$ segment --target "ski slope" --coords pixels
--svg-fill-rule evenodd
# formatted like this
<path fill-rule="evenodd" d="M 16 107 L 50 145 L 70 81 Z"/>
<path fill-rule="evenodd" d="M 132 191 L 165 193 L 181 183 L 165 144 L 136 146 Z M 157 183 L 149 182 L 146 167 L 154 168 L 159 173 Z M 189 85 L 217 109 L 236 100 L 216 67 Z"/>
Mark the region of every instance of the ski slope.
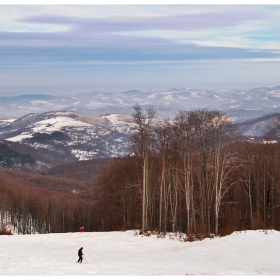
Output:
<path fill-rule="evenodd" d="M 264 276 L 280 276 L 279 258 L 280 254 L 280 232 L 273 230 L 264 231 L 260 230 L 257 231 L 235 232 L 228 236 L 192 242 L 181 242 L 171 234 L 162 239 L 158 238 L 154 235 L 148 237 L 136 235 L 136 231 L 116 232 L 91 232 L 77 233 L 21 235 L 0 236 L 0 276 L 78 276 L 82 275 L 87 276 L 165 276 L 183 276 L 190 275 L 209 276 L 213 275 Z M 78 259 L 77 251 L 80 247 L 84 248 L 85 261 L 81 264 L 75 263 Z"/>

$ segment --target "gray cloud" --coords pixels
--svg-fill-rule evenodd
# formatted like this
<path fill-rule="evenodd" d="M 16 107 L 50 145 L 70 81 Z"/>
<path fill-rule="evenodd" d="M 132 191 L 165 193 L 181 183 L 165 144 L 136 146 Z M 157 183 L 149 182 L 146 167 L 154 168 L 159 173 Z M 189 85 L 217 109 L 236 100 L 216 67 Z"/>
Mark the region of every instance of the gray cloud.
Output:
<path fill-rule="evenodd" d="M 153 48 L 149 45 L 140 45 L 132 47 L 125 44 L 111 45 L 75 47 L 71 46 L 67 47 L 55 47 L 39 46 L 27 47 L 19 46 L 11 48 L 9 47 L 0 47 L 0 69 L 24 69 L 28 68 L 33 69 L 60 68 L 77 67 L 81 68 L 85 65 L 91 65 L 103 63 L 111 64 L 118 63 L 118 64 L 131 62 L 135 63 L 172 62 L 178 62 L 212 60 L 230 60 L 254 58 L 274 58 L 279 55 L 272 52 L 254 52 L 247 49 L 235 48 L 211 47 L 200 47 L 193 45 L 185 45 L 163 44 Z"/>
<path fill-rule="evenodd" d="M 49 15 L 25 18 L 20 21 L 28 23 L 66 25 L 76 30 L 96 33 L 105 32 L 141 31 L 154 30 L 191 30 L 218 27 L 229 27 L 246 21 L 264 19 L 266 14 L 254 12 L 244 12 L 240 12 L 208 13 L 192 14 L 172 16 L 150 17 L 124 17 L 100 19 L 78 18 Z"/>
<path fill-rule="evenodd" d="M 34 46 L 43 47 L 41 46 L 58 47 L 88 47 L 104 46 L 110 45 L 112 52 L 116 46 L 129 46 L 133 47 L 150 45 L 150 47 L 166 45 L 170 49 L 175 49 L 169 45 L 178 45 L 177 39 L 139 36 L 117 34 L 117 32 L 150 31 L 148 30 L 179 30 L 177 31 L 189 30 L 206 29 L 216 27 L 220 28 L 233 26 L 239 23 L 250 20 L 255 20 L 266 17 L 265 15 L 257 12 L 231 12 L 201 13 L 175 16 L 147 17 L 119 17 L 98 19 L 47 15 L 41 15 L 34 17 L 26 17 L 21 19 L 21 22 L 36 24 L 43 24 L 64 25 L 70 28 L 66 31 L 48 32 L 0 32 L 0 45 L 5 46 L 16 46 L 20 45 L 25 47 L 29 46 L 33 48 Z"/>

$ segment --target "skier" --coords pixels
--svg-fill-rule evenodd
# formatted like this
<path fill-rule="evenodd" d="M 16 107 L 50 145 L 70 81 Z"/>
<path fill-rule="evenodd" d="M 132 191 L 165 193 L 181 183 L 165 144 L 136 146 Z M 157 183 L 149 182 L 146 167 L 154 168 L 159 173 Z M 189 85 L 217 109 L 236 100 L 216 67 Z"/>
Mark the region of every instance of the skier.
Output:
<path fill-rule="evenodd" d="M 84 231 L 84 227 L 82 227 L 84 226 L 80 227 L 80 232 L 83 233 Z"/>
<path fill-rule="evenodd" d="M 83 254 L 83 251 L 82 253 L 83 247 L 82 247 L 78 250 L 78 254 L 79 258 L 77 262 L 78 263 L 82 263 L 83 257 L 82 258 Z"/>

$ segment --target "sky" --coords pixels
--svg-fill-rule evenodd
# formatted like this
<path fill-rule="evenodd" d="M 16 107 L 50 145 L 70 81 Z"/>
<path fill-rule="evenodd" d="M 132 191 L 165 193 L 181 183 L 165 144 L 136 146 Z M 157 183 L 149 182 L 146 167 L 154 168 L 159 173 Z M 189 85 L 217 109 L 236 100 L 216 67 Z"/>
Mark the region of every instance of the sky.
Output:
<path fill-rule="evenodd" d="M 23 5 L 0 2 L 0 94 L 9 92 L 24 93 L 61 94 L 97 91 L 121 91 L 133 89 L 144 90 L 166 89 L 176 87 L 203 89 L 244 89 L 256 87 L 280 85 L 279 77 L 280 63 L 280 5 L 276 4 L 218 4 L 172 4 L 168 3 L 158 4 L 108 4 L 104 5 L 96 4 L 90 5 L 86 2 L 79 4 L 69 2 L 65 3 L 56 1 L 56 3 L 35 5 L 31 2 Z"/>

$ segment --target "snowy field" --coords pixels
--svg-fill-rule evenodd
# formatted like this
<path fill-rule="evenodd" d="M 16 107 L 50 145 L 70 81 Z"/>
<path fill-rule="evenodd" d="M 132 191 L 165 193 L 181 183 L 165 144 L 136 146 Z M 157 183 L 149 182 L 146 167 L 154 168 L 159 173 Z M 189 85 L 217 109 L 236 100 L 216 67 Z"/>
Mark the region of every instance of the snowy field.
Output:
<path fill-rule="evenodd" d="M 204 276 L 230 275 L 243 276 L 280 276 L 280 232 L 272 230 L 266 231 L 257 231 L 235 232 L 229 236 L 192 242 L 181 242 L 177 239 L 171 239 L 168 235 L 163 239 L 159 239 L 154 235 L 148 237 L 146 236 L 135 235 L 135 231 L 117 232 L 97 232 L 50 234 L 0 236 L 0 276 L 83 276 L 144 276 L 189 276 L 193 275 Z M 77 252 L 80 247 L 84 248 L 85 261 L 81 264 L 75 263 L 78 259 Z"/>

